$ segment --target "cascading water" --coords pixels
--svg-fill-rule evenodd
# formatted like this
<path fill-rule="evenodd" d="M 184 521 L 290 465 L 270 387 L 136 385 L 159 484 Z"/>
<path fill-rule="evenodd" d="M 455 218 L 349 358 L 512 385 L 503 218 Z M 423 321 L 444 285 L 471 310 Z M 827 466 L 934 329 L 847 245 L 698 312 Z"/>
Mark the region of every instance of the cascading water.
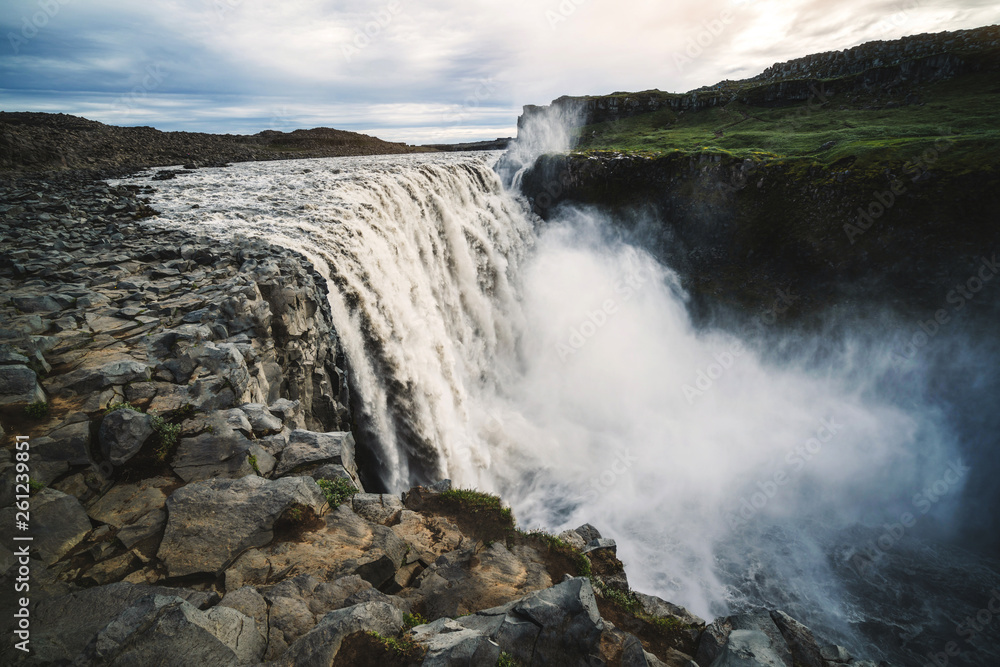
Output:
<path fill-rule="evenodd" d="M 710 616 L 761 605 L 779 605 L 836 641 L 872 654 L 872 635 L 919 635 L 930 614 L 897 612 L 885 597 L 929 594 L 922 588 L 902 590 L 885 573 L 934 560 L 901 542 L 873 555 L 863 547 L 909 511 L 922 523 L 954 512 L 965 474 L 954 436 L 942 411 L 919 400 L 919 391 L 885 392 L 891 362 L 878 344 L 879 332 L 824 341 L 824 353 L 769 360 L 756 340 L 694 328 L 687 314 L 685 294 L 675 273 L 617 234 L 607 220 L 586 210 L 567 210 L 553 222 L 541 226 L 494 172 L 495 155 L 450 154 L 254 163 L 199 171 L 156 185 L 160 221 L 227 238 L 235 234 L 262 238 L 301 251 L 329 279 L 333 316 L 354 376 L 352 384 L 372 439 L 380 482 L 393 492 L 448 476 L 459 486 L 498 492 L 512 504 L 521 524 L 556 531 L 590 521 L 616 540 L 634 586 Z M 954 555 L 935 572 L 964 567 L 970 596 L 999 577 L 972 556 Z M 914 495 L 944 480 L 946 486 L 922 515 Z M 872 562 L 881 579 L 869 583 L 861 574 Z"/>

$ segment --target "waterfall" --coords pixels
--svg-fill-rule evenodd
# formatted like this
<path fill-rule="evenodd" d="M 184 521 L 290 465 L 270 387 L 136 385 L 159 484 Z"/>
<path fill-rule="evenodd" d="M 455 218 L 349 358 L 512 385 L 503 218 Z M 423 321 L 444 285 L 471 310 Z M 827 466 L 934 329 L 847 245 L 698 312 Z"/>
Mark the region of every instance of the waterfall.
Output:
<path fill-rule="evenodd" d="M 456 485 L 497 492 L 511 503 L 522 525 L 557 531 L 589 521 L 617 540 L 633 585 L 709 617 L 762 604 L 781 605 L 842 643 L 857 646 L 856 625 L 866 620 L 858 595 L 844 592 L 863 542 L 907 512 L 916 513 L 914 497 L 963 464 L 942 410 L 920 401 L 918 392 L 886 393 L 886 379 L 893 370 L 879 330 L 822 341 L 823 353 L 772 360 L 755 340 L 694 328 L 689 317 L 679 276 L 622 236 L 610 222 L 592 211 L 568 209 L 550 223 L 541 223 L 493 170 L 498 154 L 431 154 L 241 164 L 225 169 L 204 169 L 155 186 L 162 221 L 229 238 L 236 234 L 259 237 L 304 253 L 329 281 L 332 313 L 353 373 L 352 386 L 369 431 L 380 481 L 393 492 L 448 476 Z M 933 502 L 928 515 L 945 519 L 955 510 L 963 481 L 960 475 Z"/>

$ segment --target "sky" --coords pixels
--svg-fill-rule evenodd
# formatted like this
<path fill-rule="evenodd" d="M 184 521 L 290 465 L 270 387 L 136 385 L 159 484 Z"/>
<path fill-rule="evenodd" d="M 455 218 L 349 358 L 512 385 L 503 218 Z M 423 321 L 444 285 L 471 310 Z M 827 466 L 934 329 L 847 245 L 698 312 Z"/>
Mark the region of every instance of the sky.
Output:
<path fill-rule="evenodd" d="M 847 48 L 868 41 L 1000 23 L 1000 5 L 993 0 L 383 0 L 226 0 L 3 0 L 0 6 L 0 110 L 64 112 L 115 125 L 150 125 L 159 129 L 235 133 L 327 126 L 414 144 L 472 141 L 516 135 L 516 118 L 524 104 L 545 104 L 559 96 L 656 89 L 677 92 L 754 75 L 772 64 L 817 52 Z"/>

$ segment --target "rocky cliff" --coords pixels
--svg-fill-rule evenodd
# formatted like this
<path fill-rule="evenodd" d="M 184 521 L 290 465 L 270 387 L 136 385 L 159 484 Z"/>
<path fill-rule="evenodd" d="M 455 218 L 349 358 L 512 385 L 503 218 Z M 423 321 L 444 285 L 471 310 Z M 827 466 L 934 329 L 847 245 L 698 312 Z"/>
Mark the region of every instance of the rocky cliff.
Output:
<path fill-rule="evenodd" d="M 773 65 L 757 76 L 741 81 L 728 80 L 684 93 L 670 93 L 657 90 L 638 92 L 618 92 L 608 95 L 559 97 L 548 106 L 526 105 L 518 121 L 519 132 L 537 118 L 554 112 L 566 118 L 577 118 L 579 126 L 608 122 L 662 110 L 696 112 L 737 102 L 760 106 L 785 106 L 814 98 L 818 89 L 823 89 L 824 95 L 844 97 L 851 93 L 888 85 L 894 88 L 900 101 L 905 101 L 908 95 L 905 88 L 919 84 L 976 72 L 996 70 L 1000 61 L 1000 26 L 988 26 L 976 29 L 910 36 L 898 40 L 869 42 L 846 50 L 821 53 Z"/>

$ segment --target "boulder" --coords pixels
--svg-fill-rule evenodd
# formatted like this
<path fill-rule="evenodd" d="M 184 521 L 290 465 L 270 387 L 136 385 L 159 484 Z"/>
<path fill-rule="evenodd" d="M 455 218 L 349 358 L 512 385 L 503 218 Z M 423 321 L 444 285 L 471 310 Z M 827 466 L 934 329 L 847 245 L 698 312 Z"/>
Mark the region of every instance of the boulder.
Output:
<path fill-rule="evenodd" d="M 171 469 L 186 482 L 203 480 L 218 477 L 239 478 L 256 472 L 249 460 L 253 443 L 248 437 L 252 432 L 252 427 L 244 412 L 238 409 L 231 409 L 211 412 L 198 424 L 203 431 L 194 437 L 181 438 L 171 462 Z"/>
<path fill-rule="evenodd" d="M 46 382 L 46 386 L 51 388 L 53 392 L 69 391 L 80 394 L 98 391 L 113 386 L 119 386 L 133 382 L 150 380 L 151 370 L 147 365 L 129 357 L 125 357 L 96 366 L 84 367 Z"/>
<path fill-rule="evenodd" d="M 135 456 L 154 433 L 151 415 L 127 409 L 119 409 L 105 415 L 101 423 L 98 436 L 103 455 L 115 465 L 121 465 Z"/>
<path fill-rule="evenodd" d="M 430 664 L 496 664 L 484 662 L 446 663 L 447 655 L 494 655 L 487 641 L 498 646 L 497 655 L 502 651 L 509 653 L 521 664 L 527 667 L 537 665 L 592 664 L 599 654 L 600 642 L 604 627 L 589 579 L 570 578 L 555 586 L 531 593 L 516 601 L 452 620 L 445 618 L 413 629 L 414 640 L 428 647 L 428 657 L 438 661 Z"/>
<path fill-rule="evenodd" d="M 288 444 L 282 452 L 280 461 L 276 469 L 276 476 L 286 475 L 301 467 L 323 463 L 333 463 L 341 465 L 354 477 L 357 473 L 354 456 L 354 436 L 349 432 L 318 433 L 297 429 L 290 434 Z"/>
<path fill-rule="evenodd" d="M 33 535 L 32 553 L 40 558 L 47 565 L 54 563 L 80 543 L 93 528 L 85 511 L 76 498 L 51 488 L 44 488 L 32 497 L 30 527 L 29 531 L 15 531 L 15 507 L 11 506 L 0 510 L 0 538 L 5 545 L 13 544 L 12 537 L 16 535 Z"/>
<path fill-rule="evenodd" d="M 262 437 L 274 434 L 280 432 L 283 426 L 282 420 L 271 413 L 265 405 L 252 403 L 240 406 L 239 409 L 245 413 L 252 428 L 254 436 Z"/>
<path fill-rule="evenodd" d="M 61 425 L 43 437 L 32 440 L 32 457 L 51 462 L 64 462 L 72 466 L 88 465 L 91 463 L 90 452 L 91 435 L 90 430 L 90 424 L 85 417 L 82 421 Z"/>
<path fill-rule="evenodd" d="M 726 643 L 718 657 L 711 663 L 711 667 L 788 667 L 791 663 L 785 661 L 773 645 L 771 639 L 765 633 L 755 630 L 733 630 L 729 635 Z"/>
<path fill-rule="evenodd" d="M 297 667 L 301 665 L 333 665 L 344 637 L 360 632 L 374 632 L 384 636 L 394 636 L 403 628 L 403 618 L 400 610 L 388 604 L 380 602 L 366 602 L 326 614 L 313 629 L 293 643 L 285 653 L 274 664 L 279 667 Z"/>
<path fill-rule="evenodd" d="M 9 406 L 29 405 L 33 403 L 45 401 L 45 394 L 38 382 L 36 372 L 24 365 L 17 364 L 0 366 L 0 405 Z"/>
<path fill-rule="evenodd" d="M 793 663 L 798 667 L 825 667 L 824 660 L 819 647 L 811 630 L 787 614 L 779 610 L 772 610 L 769 615 L 779 630 L 791 652 Z"/>
<path fill-rule="evenodd" d="M 77 661 L 84 664 L 188 666 L 193 665 L 245 665 L 257 662 L 263 656 L 266 641 L 251 618 L 228 606 L 217 606 L 204 612 L 178 596 L 148 595 L 123 611 L 96 635 Z"/>
<path fill-rule="evenodd" d="M 250 475 L 239 479 L 215 479 L 190 483 L 174 492 L 167 501 L 168 523 L 158 554 L 172 577 L 198 573 L 221 573 L 234 558 L 247 549 L 268 544 L 273 537 L 273 525 L 285 511 L 296 504 L 311 508 L 318 515 L 322 510 L 326 499 L 312 478 L 298 477 L 269 480 Z"/>
<path fill-rule="evenodd" d="M 212 594 L 180 588 L 167 588 L 122 582 L 75 591 L 67 595 L 35 601 L 30 609 L 32 624 L 31 645 L 34 656 L 41 664 L 58 664 L 82 653 L 97 633 L 121 613 L 141 598 L 154 594 L 177 596 L 186 600 L 196 607 L 202 607 L 214 601 Z M 0 664 L 15 664 L 15 655 L 21 654 L 6 643 L 0 646 Z"/>
<path fill-rule="evenodd" d="M 352 510 L 366 520 L 376 523 L 384 524 L 391 518 L 404 509 L 402 501 L 398 496 L 390 494 L 380 494 L 358 493 L 350 497 Z"/>

